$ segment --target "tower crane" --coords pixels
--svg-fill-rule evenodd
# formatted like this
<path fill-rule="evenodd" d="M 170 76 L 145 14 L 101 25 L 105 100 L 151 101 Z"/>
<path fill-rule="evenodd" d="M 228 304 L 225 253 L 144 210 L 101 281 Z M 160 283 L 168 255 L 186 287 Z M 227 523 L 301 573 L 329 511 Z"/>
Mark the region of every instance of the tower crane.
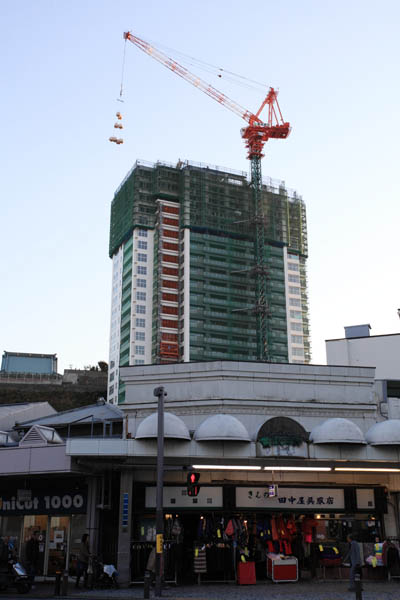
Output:
<path fill-rule="evenodd" d="M 270 360 L 270 329 L 269 325 L 270 313 L 267 300 L 268 284 L 268 271 L 265 258 L 265 219 L 262 206 L 262 184 L 261 161 L 265 143 L 270 139 L 284 139 L 288 137 L 291 129 L 289 122 L 284 122 L 277 98 L 278 91 L 271 87 L 257 112 L 255 114 L 243 107 L 165 54 L 154 46 L 129 32 L 124 32 L 124 39 L 131 42 L 148 55 L 162 64 L 176 74 L 236 114 L 247 122 L 247 126 L 241 129 L 241 135 L 245 142 L 247 150 L 247 156 L 251 164 L 251 183 L 253 199 L 255 235 L 255 264 L 254 268 L 256 296 L 254 310 L 257 321 L 257 359 L 262 360 Z M 268 117 L 266 123 L 260 118 L 261 112 L 268 105 Z"/>

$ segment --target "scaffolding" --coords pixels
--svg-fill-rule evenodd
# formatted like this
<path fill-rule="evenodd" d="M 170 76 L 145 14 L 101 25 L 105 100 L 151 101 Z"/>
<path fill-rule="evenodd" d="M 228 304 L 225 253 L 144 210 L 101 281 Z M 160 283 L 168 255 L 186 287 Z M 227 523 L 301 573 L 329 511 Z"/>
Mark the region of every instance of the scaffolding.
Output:
<path fill-rule="evenodd" d="M 222 358 L 248 360 L 257 360 L 257 319 L 254 309 L 255 288 L 254 265 L 256 261 L 254 242 L 255 238 L 254 211 L 251 185 L 247 173 L 188 161 L 179 161 L 176 165 L 160 162 L 154 164 L 138 161 L 117 190 L 111 206 L 110 257 L 128 240 L 135 227 L 156 228 L 157 200 L 162 199 L 178 203 L 180 230 L 190 229 L 190 360 L 206 360 Z M 283 182 L 263 178 L 260 200 L 264 222 L 263 260 L 267 274 L 267 291 L 270 361 L 288 362 L 288 351 L 284 264 L 284 248 L 299 256 L 305 359 L 309 360 L 310 353 L 306 274 L 307 244 L 306 213 L 304 201 L 296 192 L 287 188 Z M 161 295 L 154 277 L 153 342 L 159 344 L 160 338 L 157 328 L 159 313 L 156 305 Z"/>

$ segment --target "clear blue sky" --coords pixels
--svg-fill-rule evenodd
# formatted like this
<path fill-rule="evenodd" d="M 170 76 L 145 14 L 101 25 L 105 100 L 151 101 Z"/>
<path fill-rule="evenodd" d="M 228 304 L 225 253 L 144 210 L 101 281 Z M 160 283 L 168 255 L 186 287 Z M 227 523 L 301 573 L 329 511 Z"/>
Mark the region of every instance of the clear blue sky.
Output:
<path fill-rule="evenodd" d="M 77 368 L 108 359 L 111 262 L 108 256 L 109 210 L 114 191 L 136 159 L 173 162 L 181 158 L 248 171 L 248 163 L 240 136 L 241 120 L 129 44 L 125 68 L 124 146 L 110 144 L 119 90 L 123 48 L 122 32 L 128 29 L 142 37 L 279 88 L 281 109 L 294 128 L 287 141 L 269 141 L 262 174 L 281 179 L 301 194 L 307 203 L 309 246 L 309 283 L 313 362 L 325 363 L 324 339 L 343 336 L 343 326 L 370 322 L 373 334 L 399 332 L 399 237 L 400 209 L 398 180 L 400 3 L 396 0 L 261 0 L 143 1 L 103 0 L 2 0 L 0 7 L 0 41 L 2 96 L 2 189 L 0 209 L 1 238 L 0 350 L 58 353 L 60 372 L 71 365 Z M 209 79 L 245 107 L 255 110 L 263 98 L 249 90 Z"/>

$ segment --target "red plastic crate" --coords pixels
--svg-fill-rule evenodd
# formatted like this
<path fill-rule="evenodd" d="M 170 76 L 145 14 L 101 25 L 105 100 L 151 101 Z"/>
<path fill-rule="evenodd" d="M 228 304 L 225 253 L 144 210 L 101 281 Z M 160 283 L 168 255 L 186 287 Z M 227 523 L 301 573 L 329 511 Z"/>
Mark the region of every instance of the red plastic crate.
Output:
<path fill-rule="evenodd" d="M 253 562 L 245 562 L 247 563 L 239 562 L 237 569 L 237 580 L 238 584 L 243 585 L 256 584 L 255 563 Z"/>

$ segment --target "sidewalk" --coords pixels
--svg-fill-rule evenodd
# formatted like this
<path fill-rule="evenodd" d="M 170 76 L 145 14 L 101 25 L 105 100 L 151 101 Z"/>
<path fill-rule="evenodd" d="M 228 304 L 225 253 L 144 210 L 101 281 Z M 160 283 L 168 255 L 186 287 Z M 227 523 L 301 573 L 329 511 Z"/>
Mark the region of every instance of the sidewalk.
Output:
<path fill-rule="evenodd" d="M 355 593 L 347 591 L 348 582 L 344 581 L 323 581 L 274 584 L 270 581 L 248 586 L 240 586 L 233 584 L 209 584 L 173 587 L 169 587 L 162 592 L 162 597 L 171 600 L 178 600 L 186 598 L 193 600 L 260 600 L 264 598 L 271 600 L 355 600 Z M 69 583 L 68 596 L 54 596 L 54 583 L 37 583 L 36 588 L 26 595 L 18 595 L 13 588 L 4 593 L 0 593 L 0 600 L 8 598 L 33 599 L 56 598 L 60 600 L 114 600 L 126 600 L 143 598 L 143 586 L 122 587 L 118 590 L 94 590 L 76 589 L 73 583 Z M 363 583 L 364 589 L 362 596 L 363 600 L 400 600 L 400 581 L 388 582 L 367 582 Z M 153 588 L 150 594 L 150 598 L 155 598 Z"/>

